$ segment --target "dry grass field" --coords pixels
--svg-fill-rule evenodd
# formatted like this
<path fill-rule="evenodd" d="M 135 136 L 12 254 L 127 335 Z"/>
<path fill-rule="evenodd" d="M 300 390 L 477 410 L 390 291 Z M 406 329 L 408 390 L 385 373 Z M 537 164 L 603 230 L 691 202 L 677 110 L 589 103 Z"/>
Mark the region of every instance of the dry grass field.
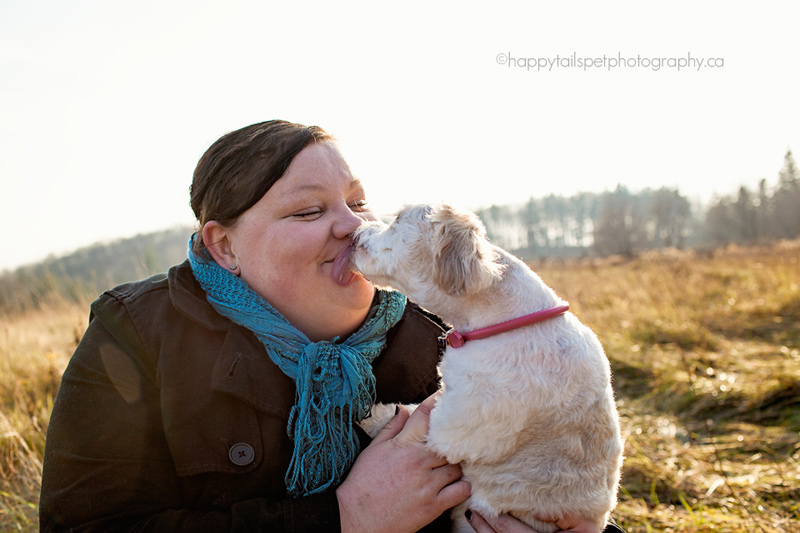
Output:
<path fill-rule="evenodd" d="M 64 304 L 25 315 L 0 318 L 0 531 L 38 531 L 37 509 L 45 436 L 54 398 L 60 382 L 61 375 L 86 326 L 88 318 L 88 305 L 68 305 Z"/>
<path fill-rule="evenodd" d="M 626 444 L 626 458 L 619 504 L 614 516 L 628 532 L 771 532 L 800 531 L 800 246 L 788 244 L 767 249 L 730 249 L 713 253 L 663 252 L 634 259 L 572 262 L 543 262 L 532 266 L 571 304 L 573 312 L 599 333 L 611 361 Z M 42 453 L 51 406 L 64 367 L 86 323 L 87 306 L 63 305 L 22 316 L 0 318 L 0 531 L 36 531 Z"/>

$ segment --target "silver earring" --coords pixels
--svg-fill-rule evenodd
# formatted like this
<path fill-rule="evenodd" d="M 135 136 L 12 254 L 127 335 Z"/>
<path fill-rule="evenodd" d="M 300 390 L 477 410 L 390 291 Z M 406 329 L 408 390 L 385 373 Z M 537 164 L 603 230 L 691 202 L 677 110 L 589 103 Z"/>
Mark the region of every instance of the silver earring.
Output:
<path fill-rule="evenodd" d="M 232 271 L 236 270 L 239 267 L 236 265 L 232 265 L 228 268 Z"/>

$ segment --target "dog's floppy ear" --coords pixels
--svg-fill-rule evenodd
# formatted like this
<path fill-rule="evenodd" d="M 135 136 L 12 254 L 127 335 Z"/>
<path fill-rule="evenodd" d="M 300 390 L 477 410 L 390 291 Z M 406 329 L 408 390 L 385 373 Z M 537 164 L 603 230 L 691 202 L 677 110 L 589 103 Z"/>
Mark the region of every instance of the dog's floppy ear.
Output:
<path fill-rule="evenodd" d="M 495 261 L 497 256 L 486 238 L 485 228 L 478 217 L 470 212 L 458 211 L 448 205 L 442 205 L 433 209 L 429 216 L 435 227 L 434 246 L 435 254 L 433 280 L 442 291 L 455 296 L 462 296 L 478 292 L 488 287 L 502 276 L 503 267 Z"/>

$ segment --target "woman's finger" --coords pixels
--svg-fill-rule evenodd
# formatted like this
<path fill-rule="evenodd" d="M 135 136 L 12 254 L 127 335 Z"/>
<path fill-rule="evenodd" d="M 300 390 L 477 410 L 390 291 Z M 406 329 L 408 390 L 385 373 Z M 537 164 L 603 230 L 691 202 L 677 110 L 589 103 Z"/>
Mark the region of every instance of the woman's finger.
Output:
<path fill-rule="evenodd" d="M 601 529 L 597 524 L 590 520 L 581 518 L 571 517 L 565 517 L 557 520 L 556 524 L 562 531 L 566 531 L 578 533 L 600 533 Z"/>
<path fill-rule="evenodd" d="M 389 420 L 384 427 L 380 430 L 371 443 L 370 446 L 375 446 L 396 437 L 404 428 L 409 418 L 407 410 L 402 406 L 398 406 L 397 412 L 394 417 Z"/>
<path fill-rule="evenodd" d="M 436 500 L 438 504 L 448 509 L 452 508 L 466 501 L 471 496 L 471 486 L 469 482 L 463 479 L 457 481 L 446 486 L 440 490 Z"/>
<path fill-rule="evenodd" d="M 490 517 L 486 518 L 473 511 L 469 523 L 473 525 L 473 529 L 482 533 L 536 533 L 536 531 L 526 524 L 507 514 L 502 515 L 495 517 Z M 481 529 L 476 529 L 474 524 L 480 524 Z"/>
<path fill-rule="evenodd" d="M 537 519 L 543 522 L 554 522 L 559 529 L 559 531 L 578 533 L 601 533 L 602 529 L 593 521 L 588 519 L 577 517 L 560 517 L 536 516 Z"/>
<path fill-rule="evenodd" d="M 435 479 L 435 485 L 439 487 L 437 498 L 441 504 L 449 507 L 453 507 L 465 501 L 471 494 L 471 486 L 466 480 L 462 479 L 462 475 L 461 468 L 457 465 L 446 464 L 445 466 L 435 468 L 432 473 Z"/>
<path fill-rule="evenodd" d="M 441 486 L 445 486 L 454 482 L 462 478 L 462 471 L 460 466 L 446 463 L 442 466 L 433 468 L 433 473 L 434 477 Z"/>
<path fill-rule="evenodd" d="M 470 526 L 478 533 L 498 533 L 491 526 L 482 516 L 475 512 L 469 510 L 465 513 Z"/>
<path fill-rule="evenodd" d="M 434 406 L 439 395 L 438 392 L 430 396 L 417 406 L 415 410 L 408 419 L 403 430 L 397 437 L 398 442 L 403 443 L 425 443 L 429 427 L 429 423 L 430 413 Z"/>

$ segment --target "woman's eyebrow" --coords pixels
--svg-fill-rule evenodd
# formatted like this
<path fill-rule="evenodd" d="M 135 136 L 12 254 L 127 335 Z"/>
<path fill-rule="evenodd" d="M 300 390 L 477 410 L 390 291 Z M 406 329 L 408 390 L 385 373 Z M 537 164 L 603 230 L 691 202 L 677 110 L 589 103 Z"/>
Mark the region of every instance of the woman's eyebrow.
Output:
<path fill-rule="evenodd" d="M 323 190 L 328 190 L 328 186 L 322 183 L 311 182 L 307 183 L 302 183 L 293 188 L 289 193 L 292 194 L 305 192 L 309 191 L 313 192 Z M 352 191 L 358 188 L 363 188 L 362 183 L 359 179 L 355 178 L 350 181 L 347 190 Z"/>

